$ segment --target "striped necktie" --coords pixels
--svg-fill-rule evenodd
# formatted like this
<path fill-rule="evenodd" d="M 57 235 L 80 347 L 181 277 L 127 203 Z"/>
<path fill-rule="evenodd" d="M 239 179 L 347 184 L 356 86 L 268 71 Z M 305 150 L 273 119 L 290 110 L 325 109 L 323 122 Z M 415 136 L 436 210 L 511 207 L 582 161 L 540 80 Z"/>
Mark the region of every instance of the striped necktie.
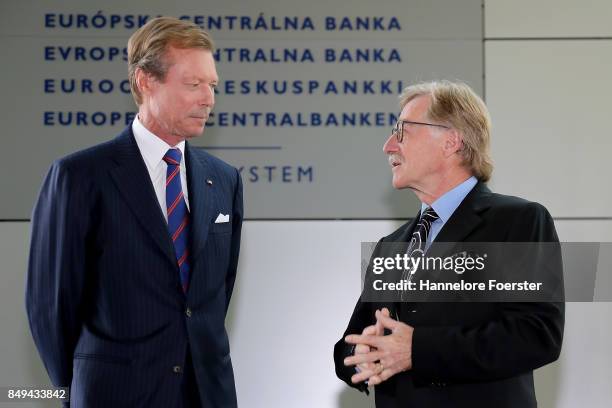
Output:
<path fill-rule="evenodd" d="M 424 255 L 428 237 L 431 230 L 432 223 L 440 218 L 432 207 L 428 207 L 422 214 L 417 225 L 414 230 L 407 250 L 407 254 L 410 258 L 422 256 Z M 408 279 L 409 282 L 412 281 L 414 274 L 412 270 L 404 270 L 402 274 L 402 279 Z M 401 297 L 404 302 L 408 297 L 408 291 L 402 291 Z"/>
<path fill-rule="evenodd" d="M 173 148 L 168 150 L 163 159 L 167 164 L 166 193 L 166 203 L 168 223 L 168 229 L 174 245 L 177 262 L 179 269 L 180 282 L 183 290 L 186 294 L 188 288 L 190 267 L 189 262 L 189 245 L 190 229 L 189 212 L 183 194 L 180 173 L 180 164 L 182 156 L 181 152 L 178 148 Z"/>

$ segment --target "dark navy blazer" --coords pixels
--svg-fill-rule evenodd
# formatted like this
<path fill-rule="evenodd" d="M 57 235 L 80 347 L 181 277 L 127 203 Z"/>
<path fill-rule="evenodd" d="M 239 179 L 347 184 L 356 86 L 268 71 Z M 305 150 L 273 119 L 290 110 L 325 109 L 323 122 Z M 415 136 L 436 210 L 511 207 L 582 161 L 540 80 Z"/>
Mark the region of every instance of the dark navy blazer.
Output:
<path fill-rule="evenodd" d="M 181 394 L 181 383 L 189 348 L 202 405 L 206 407 L 233 407 L 237 405 L 229 344 L 224 322 L 236 275 L 243 213 L 241 178 L 236 169 L 186 142 L 185 150 L 191 219 L 191 280 L 186 295 L 181 288 L 174 248 L 148 172 L 129 125 L 116 139 L 55 161 L 46 177 L 32 216 L 31 246 L 26 288 L 26 307 L 33 337 L 54 386 L 71 386 L 71 407 L 176 407 Z M 229 215 L 229 223 L 214 223 L 220 213 Z"/>

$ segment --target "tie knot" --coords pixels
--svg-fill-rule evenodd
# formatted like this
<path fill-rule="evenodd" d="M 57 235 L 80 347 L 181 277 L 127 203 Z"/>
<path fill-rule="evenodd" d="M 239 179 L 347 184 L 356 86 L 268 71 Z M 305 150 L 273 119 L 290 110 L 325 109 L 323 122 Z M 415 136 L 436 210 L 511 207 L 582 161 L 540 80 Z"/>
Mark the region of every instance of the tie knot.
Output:
<path fill-rule="evenodd" d="M 181 160 L 182 156 L 181 151 L 177 148 L 170 148 L 166 153 L 163 158 L 164 161 L 169 165 L 180 165 Z"/>
<path fill-rule="evenodd" d="M 421 216 L 421 220 L 425 219 L 431 222 L 433 222 L 440 218 L 439 217 L 439 216 L 432 207 L 428 207 L 423 213 Z"/>

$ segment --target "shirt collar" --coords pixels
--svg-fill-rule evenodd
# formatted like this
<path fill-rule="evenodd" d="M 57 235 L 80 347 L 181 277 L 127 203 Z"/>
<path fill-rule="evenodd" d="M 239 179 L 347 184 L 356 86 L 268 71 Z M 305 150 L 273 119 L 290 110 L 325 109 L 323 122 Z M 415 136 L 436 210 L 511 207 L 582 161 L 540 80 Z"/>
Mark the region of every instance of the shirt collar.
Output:
<path fill-rule="evenodd" d="M 440 219 L 445 224 L 460 204 L 477 183 L 477 180 L 473 175 L 463 182 L 453 188 L 438 198 L 431 206 L 438 215 Z M 421 215 L 429 206 L 422 202 L 421 209 Z"/>
<path fill-rule="evenodd" d="M 132 130 L 140 151 L 147 166 L 151 170 L 156 168 L 163 159 L 164 156 L 167 152 L 172 147 L 160 138 L 148 130 L 140 121 L 137 114 L 132 124 Z M 181 162 L 182 166 L 185 162 L 184 159 L 185 141 L 181 141 L 174 147 L 180 149 L 183 159 Z"/>

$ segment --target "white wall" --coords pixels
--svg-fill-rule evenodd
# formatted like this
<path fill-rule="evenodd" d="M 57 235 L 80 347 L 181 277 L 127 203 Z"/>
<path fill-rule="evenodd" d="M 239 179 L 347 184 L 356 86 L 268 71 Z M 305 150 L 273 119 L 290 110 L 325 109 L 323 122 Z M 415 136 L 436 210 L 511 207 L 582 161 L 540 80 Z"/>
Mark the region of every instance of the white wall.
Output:
<path fill-rule="evenodd" d="M 556 223 L 560 238 L 564 241 L 612 241 L 612 191 L 609 180 L 612 169 L 608 153 L 612 147 L 612 129 L 608 123 L 612 109 L 610 98 L 612 87 L 609 78 L 612 71 L 612 2 L 605 0 L 576 1 L 572 0 L 485 0 L 485 78 L 486 98 L 494 124 L 492 151 L 497 166 L 491 186 L 501 192 L 523 196 L 542 203 L 559 219 Z M 540 406 L 560 408 L 589 407 L 608 407 L 612 398 L 612 354 L 608 347 L 611 331 L 612 303 L 573 303 L 567 305 L 564 347 L 559 361 L 536 371 L 536 384 Z"/>

